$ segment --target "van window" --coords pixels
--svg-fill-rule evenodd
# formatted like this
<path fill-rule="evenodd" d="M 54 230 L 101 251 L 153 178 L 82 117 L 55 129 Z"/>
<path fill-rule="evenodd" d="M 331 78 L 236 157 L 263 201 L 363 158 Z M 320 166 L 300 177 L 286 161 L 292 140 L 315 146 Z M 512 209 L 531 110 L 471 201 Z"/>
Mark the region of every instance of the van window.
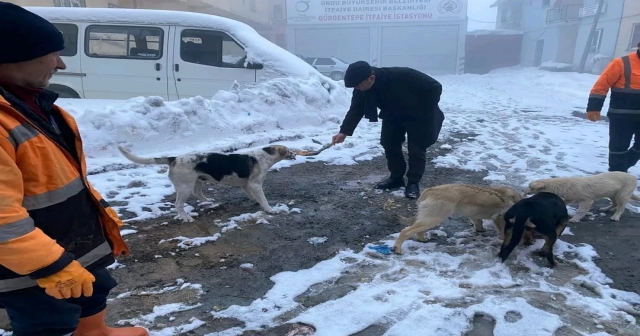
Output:
<path fill-rule="evenodd" d="M 77 54 L 78 34 L 78 26 L 74 24 L 62 23 L 52 23 L 63 35 L 64 42 L 66 47 L 60 52 L 60 56 L 74 56 Z"/>
<path fill-rule="evenodd" d="M 217 67 L 234 68 L 245 68 L 244 64 L 246 59 L 246 53 L 242 47 L 237 43 L 227 34 L 223 32 L 209 30 L 187 29 L 182 31 L 181 35 L 180 56 L 183 61 L 193 63 Z"/>
<path fill-rule="evenodd" d="M 156 27 L 139 27 L 119 26 L 93 25 L 88 27 L 85 39 L 85 52 L 89 57 L 104 58 L 131 59 L 135 59 L 156 60 L 162 58 L 164 30 Z"/>

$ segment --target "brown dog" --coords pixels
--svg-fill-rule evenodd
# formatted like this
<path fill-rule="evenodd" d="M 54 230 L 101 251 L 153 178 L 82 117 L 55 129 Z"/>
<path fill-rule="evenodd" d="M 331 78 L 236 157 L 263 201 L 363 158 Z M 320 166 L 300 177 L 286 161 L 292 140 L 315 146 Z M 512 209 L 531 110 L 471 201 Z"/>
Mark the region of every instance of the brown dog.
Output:
<path fill-rule="evenodd" d="M 483 227 L 483 220 L 492 220 L 502 240 L 505 224 L 503 215 L 511 206 L 523 197 L 511 188 L 502 186 L 494 187 L 489 187 L 465 184 L 446 184 L 425 189 L 417 201 L 418 208 L 417 215 L 412 218 L 399 217 L 401 221 L 410 226 L 402 230 L 394 244 L 393 251 L 398 254 L 402 254 L 402 245 L 404 241 L 414 234 L 417 234 L 417 240 L 422 242 L 427 241 L 424 232 L 435 227 L 448 217 L 454 214 L 468 217 L 478 233 L 486 230 Z"/>

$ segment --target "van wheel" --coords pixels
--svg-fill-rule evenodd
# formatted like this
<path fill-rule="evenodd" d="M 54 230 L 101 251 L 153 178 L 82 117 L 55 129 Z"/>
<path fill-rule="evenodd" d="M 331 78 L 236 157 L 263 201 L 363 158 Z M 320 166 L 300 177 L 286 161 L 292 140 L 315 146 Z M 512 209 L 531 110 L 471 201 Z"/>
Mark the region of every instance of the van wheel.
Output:
<path fill-rule="evenodd" d="M 342 72 L 333 72 L 330 74 L 330 78 L 333 80 L 338 81 L 343 79 L 344 77 L 344 73 Z"/>
<path fill-rule="evenodd" d="M 79 94 L 74 90 L 68 87 L 64 86 L 57 85 L 53 85 L 48 88 L 48 89 L 57 93 L 58 93 L 60 99 L 61 98 L 80 98 Z"/>

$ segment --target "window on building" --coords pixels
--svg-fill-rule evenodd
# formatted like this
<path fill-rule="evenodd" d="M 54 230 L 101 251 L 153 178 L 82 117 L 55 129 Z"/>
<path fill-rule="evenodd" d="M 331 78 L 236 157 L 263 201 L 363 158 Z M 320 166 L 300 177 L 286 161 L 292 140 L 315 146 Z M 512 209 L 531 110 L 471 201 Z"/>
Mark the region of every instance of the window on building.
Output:
<path fill-rule="evenodd" d="M 104 58 L 114 58 L 154 60 L 162 58 L 163 41 L 164 33 L 162 29 L 154 27 L 139 27 L 117 26 L 92 25 L 87 28 L 85 47 L 86 54 L 91 57 Z"/>
<path fill-rule="evenodd" d="M 634 24 L 632 29 L 631 38 L 628 49 L 631 50 L 637 48 L 638 43 L 640 43 L 640 23 L 635 23 L 637 24 Z"/>
<path fill-rule="evenodd" d="M 65 45 L 65 49 L 60 52 L 60 56 L 74 56 L 77 54 L 78 36 L 78 26 L 74 24 L 58 23 L 53 23 L 54 26 L 62 33 Z"/>
<path fill-rule="evenodd" d="M 315 65 L 320 65 L 324 66 L 329 65 L 335 65 L 336 63 L 330 58 L 318 58 L 316 61 Z"/>
<path fill-rule="evenodd" d="M 273 19 L 278 20 L 284 19 L 284 13 L 282 5 L 274 5 L 273 8 Z"/>
<path fill-rule="evenodd" d="M 275 37 L 275 42 L 278 46 L 283 47 L 286 45 L 285 35 L 283 34 L 276 34 Z"/>
<path fill-rule="evenodd" d="M 188 29 L 181 32 L 181 39 L 180 56 L 183 61 L 193 63 L 211 66 L 229 68 L 245 68 L 246 53 L 242 47 L 226 33 L 217 31 L 209 30 Z"/>
<path fill-rule="evenodd" d="M 550 6 L 550 0 L 542 0 L 542 6 Z"/>
<path fill-rule="evenodd" d="M 86 1 L 84 0 L 54 0 L 54 6 L 57 7 L 86 7 Z"/>
<path fill-rule="evenodd" d="M 256 0 L 249 0 L 249 4 L 250 10 L 256 12 Z"/>
<path fill-rule="evenodd" d="M 601 43 L 602 37 L 603 29 L 596 29 L 593 35 L 589 44 L 589 51 L 592 52 L 596 52 L 600 50 Z"/>

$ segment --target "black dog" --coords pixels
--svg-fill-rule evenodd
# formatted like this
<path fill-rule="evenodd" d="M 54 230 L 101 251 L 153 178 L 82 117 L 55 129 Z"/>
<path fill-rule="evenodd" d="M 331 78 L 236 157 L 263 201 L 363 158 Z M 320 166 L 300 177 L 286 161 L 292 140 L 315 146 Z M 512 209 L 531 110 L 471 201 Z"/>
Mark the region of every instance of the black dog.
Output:
<path fill-rule="evenodd" d="M 558 237 L 562 234 L 568 223 L 569 217 L 565 202 L 556 194 L 548 192 L 540 192 L 528 198 L 525 198 L 515 203 L 504 215 L 505 223 L 503 244 L 498 255 L 504 262 L 520 241 L 525 231 L 534 231 L 540 233 L 545 240 L 545 244 L 539 252 L 539 254 L 546 257 L 552 268 L 556 265 L 553 254 L 553 247 Z"/>

